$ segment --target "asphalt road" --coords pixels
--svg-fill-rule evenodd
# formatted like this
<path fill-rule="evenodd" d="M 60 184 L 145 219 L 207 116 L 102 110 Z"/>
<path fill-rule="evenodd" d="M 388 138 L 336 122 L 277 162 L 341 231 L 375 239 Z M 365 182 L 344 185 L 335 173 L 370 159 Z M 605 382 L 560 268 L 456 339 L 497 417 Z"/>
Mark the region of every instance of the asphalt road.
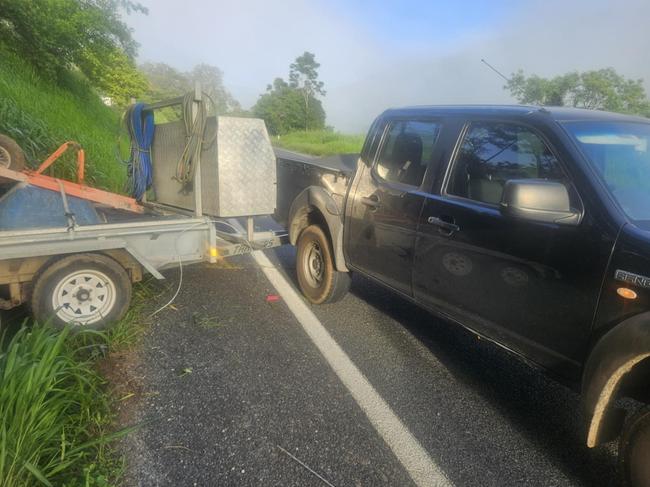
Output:
<path fill-rule="evenodd" d="M 129 484 L 145 486 L 226 486 L 231 485 L 338 486 L 414 485 L 411 475 L 303 329 L 284 301 L 266 302 L 267 294 L 278 294 L 252 257 L 241 257 L 225 266 L 185 268 L 182 290 L 174 303 L 156 316 L 132 372 L 143 384 L 133 421 L 148 421 L 124 444 L 129 458 Z M 614 449 L 610 444 L 591 451 L 584 446 L 577 395 L 493 345 L 431 315 L 359 276 L 354 277 L 351 293 L 340 303 L 311 308 L 317 318 L 452 484 L 459 486 L 507 486 L 511 485 L 566 486 L 616 485 Z M 294 249 L 287 246 L 266 254 L 293 284 Z M 173 292 L 180 273 L 169 272 L 168 289 L 150 304 L 152 310 L 166 302 Z"/>

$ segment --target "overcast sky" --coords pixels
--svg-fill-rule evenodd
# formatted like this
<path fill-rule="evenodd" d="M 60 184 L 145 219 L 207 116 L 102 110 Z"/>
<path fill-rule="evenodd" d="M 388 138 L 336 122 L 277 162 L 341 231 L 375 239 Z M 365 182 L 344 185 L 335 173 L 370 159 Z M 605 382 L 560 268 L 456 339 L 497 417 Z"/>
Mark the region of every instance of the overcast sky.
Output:
<path fill-rule="evenodd" d="M 249 108 L 275 77 L 288 77 L 289 64 L 306 50 L 315 52 L 327 93 L 323 101 L 327 114 L 327 123 L 344 132 L 364 132 L 375 116 L 388 107 L 418 104 L 475 103 L 513 103 L 503 88 L 504 81 L 480 62 L 485 58 L 507 75 L 520 68 L 544 76 L 551 76 L 569 71 L 613 67 L 625 76 L 645 79 L 646 90 L 650 92 L 650 0 L 492 0 L 443 1 L 427 0 L 376 1 L 366 0 L 283 0 L 275 2 L 268 0 L 139 0 L 149 8 L 149 15 L 131 14 L 126 20 L 134 29 L 134 37 L 140 44 L 139 61 L 164 62 L 184 71 L 202 62 L 218 66 L 224 73 L 225 85 L 245 108 Z"/>

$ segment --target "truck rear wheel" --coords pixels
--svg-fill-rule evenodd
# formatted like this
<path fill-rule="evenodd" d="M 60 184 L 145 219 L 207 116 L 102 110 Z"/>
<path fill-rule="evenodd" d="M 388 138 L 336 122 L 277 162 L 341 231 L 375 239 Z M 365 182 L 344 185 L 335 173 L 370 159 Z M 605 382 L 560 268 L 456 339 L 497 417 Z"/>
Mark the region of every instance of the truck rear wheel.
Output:
<path fill-rule="evenodd" d="M 23 169 L 25 165 L 25 157 L 24 153 L 18 144 L 11 138 L 0 133 L 0 167 L 8 168 L 12 170 L 19 171 Z"/>
<path fill-rule="evenodd" d="M 351 280 L 349 272 L 340 272 L 336 270 L 332 255 L 332 249 L 328 237 L 319 225 L 310 225 L 300 235 L 297 245 L 297 275 L 300 288 L 306 298 L 313 304 L 321 304 L 335 302 L 343 298 L 349 289 Z"/>
<path fill-rule="evenodd" d="M 623 484 L 628 487 L 645 487 L 650 485 L 650 407 L 645 407 L 633 415 L 626 423 L 620 440 L 619 449 L 619 454 L 621 473 L 623 477 Z"/>
<path fill-rule="evenodd" d="M 126 272 L 120 264 L 107 256 L 96 254 L 79 254 L 68 256 L 56 261 L 45 269 L 37 278 L 33 290 L 31 302 L 32 312 L 38 321 L 49 322 L 58 327 L 70 324 L 80 327 L 98 330 L 106 328 L 123 317 L 129 306 L 131 298 L 131 282 Z"/>

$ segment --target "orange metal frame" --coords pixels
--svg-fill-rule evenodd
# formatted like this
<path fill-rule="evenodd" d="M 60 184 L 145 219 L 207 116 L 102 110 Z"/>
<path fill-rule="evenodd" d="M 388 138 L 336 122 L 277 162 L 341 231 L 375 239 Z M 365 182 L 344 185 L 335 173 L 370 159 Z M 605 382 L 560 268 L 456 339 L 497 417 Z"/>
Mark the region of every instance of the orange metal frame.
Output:
<path fill-rule="evenodd" d="M 77 184 L 84 185 L 85 169 L 85 153 L 82 147 L 77 143 L 73 141 L 68 141 L 63 144 L 42 163 L 34 173 L 40 175 L 56 161 L 69 148 L 74 148 L 77 152 Z"/>
<path fill-rule="evenodd" d="M 27 170 L 20 172 L 11 170 L 0 166 L 0 178 L 23 182 L 38 187 L 58 192 L 62 189 L 68 195 L 76 197 L 115 208 L 143 214 L 144 209 L 135 199 L 110 192 L 89 187 L 84 184 L 85 172 L 85 154 L 81 146 L 77 142 L 68 141 L 63 144 L 42 163 L 35 171 Z M 58 179 L 43 174 L 69 147 L 77 150 L 77 182 Z"/>

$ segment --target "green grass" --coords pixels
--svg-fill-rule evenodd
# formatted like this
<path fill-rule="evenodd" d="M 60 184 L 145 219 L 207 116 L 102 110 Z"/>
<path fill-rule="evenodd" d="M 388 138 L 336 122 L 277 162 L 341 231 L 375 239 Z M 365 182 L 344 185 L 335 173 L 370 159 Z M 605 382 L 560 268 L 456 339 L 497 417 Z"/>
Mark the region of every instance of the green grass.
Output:
<path fill-rule="evenodd" d="M 131 304 L 124 318 L 110 328 L 107 332 L 107 345 L 113 351 L 118 351 L 130 349 L 139 343 L 140 340 L 148 329 L 148 321 L 143 314 L 143 309 L 146 302 L 153 300 L 156 296 L 156 290 L 152 284 L 154 277 L 150 277 L 138 284 L 134 285 L 132 296 Z"/>
<path fill-rule="evenodd" d="M 32 485 L 91 486 L 109 485 L 111 477 L 122 468 L 119 458 L 112 454 L 107 443 L 126 432 L 107 433 L 111 423 L 110 401 L 103 389 L 103 380 L 95 370 L 92 351 L 97 349 L 97 340 L 103 339 L 100 333 L 86 331 L 72 335 L 68 329 L 60 331 L 44 325 L 24 326 L 8 341 L 0 346 L 0 478 L 4 487 Z"/>
<path fill-rule="evenodd" d="M 118 485 L 124 472 L 125 459 L 112 445 L 113 441 L 131 431 L 114 424 L 113 404 L 120 399 L 111 395 L 105 380 L 98 371 L 97 362 L 105 357 L 108 351 L 122 351 L 135 346 L 146 331 L 147 324 L 142 315 L 142 307 L 155 291 L 145 283 L 137 286 L 134 291 L 133 304 L 125 317 L 104 333 L 83 330 L 72 335 L 69 329 L 61 331 L 47 326 L 26 322 L 11 336 L 6 330 L 0 345 L 0 485 L 6 487 L 40 485 L 103 487 Z"/>
<path fill-rule="evenodd" d="M 80 74 L 71 72 L 58 84 L 41 79 L 33 68 L 0 45 L 0 133 L 4 133 L 15 139 L 24 150 L 32 167 L 43 160 L 61 144 L 69 139 L 79 142 L 85 150 L 88 182 L 94 185 L 115 191 L 123 191 L 126 174 L 125 166 L 118 161 L 116 150 L 120 127 L 120 112 L 104 105 L 97 94 Z M 74 179 L 74 157 L 68 156 L 56 164 L 56 176 Z"/>
<path fill-rule="evenodd" d="M 273 137 L 273 144 L 279 147 L 307 154 L 322 156 L 347 153 L 359 153 L 365 138 L 363 135 L 349 135 L 327 130 L 320 130 L 318 131 L 304 131 L 294 132 L 277 137 Z"/>

